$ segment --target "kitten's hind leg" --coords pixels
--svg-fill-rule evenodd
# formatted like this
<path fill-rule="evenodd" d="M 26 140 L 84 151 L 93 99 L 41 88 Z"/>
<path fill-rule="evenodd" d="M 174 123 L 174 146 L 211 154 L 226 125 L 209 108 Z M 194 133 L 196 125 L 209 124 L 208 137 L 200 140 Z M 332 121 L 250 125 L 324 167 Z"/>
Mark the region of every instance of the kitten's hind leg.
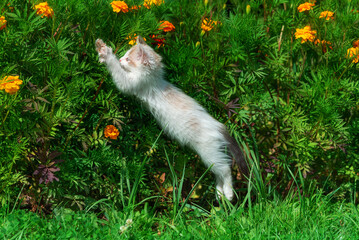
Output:
<path fill-rule="evenodd" d="M 222 151 L 221 142 L 217 142 L 213 141 L 208 143 L 198 144 L 196 149 L 200 156 L 202 160 L 207 167 L 212 166 L 211 170 L 214 174 L 216 178 L 216 188 L 217 194 L 219 198 L 223 195 L 230 201 L 233 199 L 234 195 L 232 188 L 231 162 L 231 160 L 227 154 Z"/>
<path fill-rule="evenodd" d="M 216 186 L 217 194 L 219 195 L 219 199 L 223 194 L 230 202 L 233 199 L 234 195 L 232 187 L 232 182 L 231 169 L 230 165 L 223 165 L 219 167 L 214 165 L 212 169 L 212 170 L 216 176 Z"/>
<path fill-rule="evenodd" d="M 108 57 L 112 52 L 112 49 L 105 44 L 101 39 L 97 39 L 95 43 L 96 47 L 96 51 L 98 52 L 99 56 L 99 62 L 101 63 L 105 62 Z"/>

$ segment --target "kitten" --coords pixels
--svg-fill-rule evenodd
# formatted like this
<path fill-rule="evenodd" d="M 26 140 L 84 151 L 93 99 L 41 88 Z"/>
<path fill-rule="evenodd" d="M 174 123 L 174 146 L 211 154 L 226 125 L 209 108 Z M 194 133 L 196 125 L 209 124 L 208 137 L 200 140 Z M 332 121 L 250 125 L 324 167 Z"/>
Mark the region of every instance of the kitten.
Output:
<path fill-rule="evenodd" d="M 226 152 L 227 147 L 234 157 L 243 174 L 248 174 L 248 169 L 242 153 L 235 140 L 226 131 L 225 126 L 210 116 L 205 109 L 201 106 L 193 99 L 174 86 L 170 83 L 164 80 L 164 67 L 161 61 L 162 58 L 149 46 L 145 42 L 139 35 L 136 43 L 122 58 L 117 59 L 111 48 L 107 46 L 101 39 L 96 40 L 96 49 L 99 55 L 99 61 L 105 64 L 112 77 L 115 84 L 120 91 L 124 93 L 134 95 L 140 99 L 148 108 L 166 133 L 183 145 L 189 146 L 197 152 L 207 167 L 213 165 L 211 169 L 216 177 L 216 184 L 217 191 L 220 195 L 222 194 L 229 200 L 233 199 L 231 168 L 231 158 Z"/>

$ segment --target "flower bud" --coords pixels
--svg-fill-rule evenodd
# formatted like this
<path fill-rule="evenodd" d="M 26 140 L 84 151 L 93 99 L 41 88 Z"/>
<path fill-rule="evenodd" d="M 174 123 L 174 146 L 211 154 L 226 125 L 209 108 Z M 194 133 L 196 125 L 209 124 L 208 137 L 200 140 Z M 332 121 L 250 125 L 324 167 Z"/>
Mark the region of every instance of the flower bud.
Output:
<path fill-rule="evenodd" d="M 246 8 L 246 13 L 249 14 L 251 10 L 251 6 L 249 5 L 247 5 Z"/>

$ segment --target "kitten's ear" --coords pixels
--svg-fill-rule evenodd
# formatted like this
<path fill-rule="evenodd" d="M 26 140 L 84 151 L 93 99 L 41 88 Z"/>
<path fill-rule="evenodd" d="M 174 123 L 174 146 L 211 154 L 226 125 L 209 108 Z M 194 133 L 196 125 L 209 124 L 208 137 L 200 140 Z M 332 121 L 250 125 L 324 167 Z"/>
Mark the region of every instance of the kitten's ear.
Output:
<path fill-rule="evenodd" d="M 141 47 L 141 45 L 140 44 L 138 51 L 138 58 L 141 62 L 142 64 L 151 68 L 155 68 L 160 64 L 161 60 L 161 56 L 156 53 L 151 49 L 147 47 Z"/>
<path fill-rule="evenodd" d="M 136 44 L 142 44 L 146 45 L 146 43 L 144 39 L 140 36 L 138 36 L 137 39 Z"/>

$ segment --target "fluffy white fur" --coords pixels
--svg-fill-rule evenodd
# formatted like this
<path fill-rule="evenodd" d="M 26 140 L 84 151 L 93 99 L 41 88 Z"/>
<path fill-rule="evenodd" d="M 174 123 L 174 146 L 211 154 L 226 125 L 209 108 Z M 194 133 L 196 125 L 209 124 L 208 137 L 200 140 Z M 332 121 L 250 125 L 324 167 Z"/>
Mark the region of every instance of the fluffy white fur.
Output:
<path fill-rule="evenodd" d="M 231 167 L 232 160 L 226 152 L 226 148 L 230 145 L 224 125 L 219 122 L 209 115 L 206 110 L 195 101 L 170 83 L 164 80 L 164 73 L 161 58 L 152 48 L 145 43 L 141 37 L 138 37 L 137 44 L 130 49 L 122 58 L 117 59 L 110 47 L 106 46 L 102 40 L 98 39 L 96 42 L 96 47 L 99 54 L 99 61 L 105 63 L 118 89 L 124 93 L 135 95 L 146 104 L 148 108 L 166 133 L 183 145 L 189 146 L 197 152 L 207 167 L 213 165 L 212 170 L 216 177 L 217 184 L 216 188 L 220 194 L 224 194 L 227 199 L 232 200 L 233 196 L 232 186 Z"/>

